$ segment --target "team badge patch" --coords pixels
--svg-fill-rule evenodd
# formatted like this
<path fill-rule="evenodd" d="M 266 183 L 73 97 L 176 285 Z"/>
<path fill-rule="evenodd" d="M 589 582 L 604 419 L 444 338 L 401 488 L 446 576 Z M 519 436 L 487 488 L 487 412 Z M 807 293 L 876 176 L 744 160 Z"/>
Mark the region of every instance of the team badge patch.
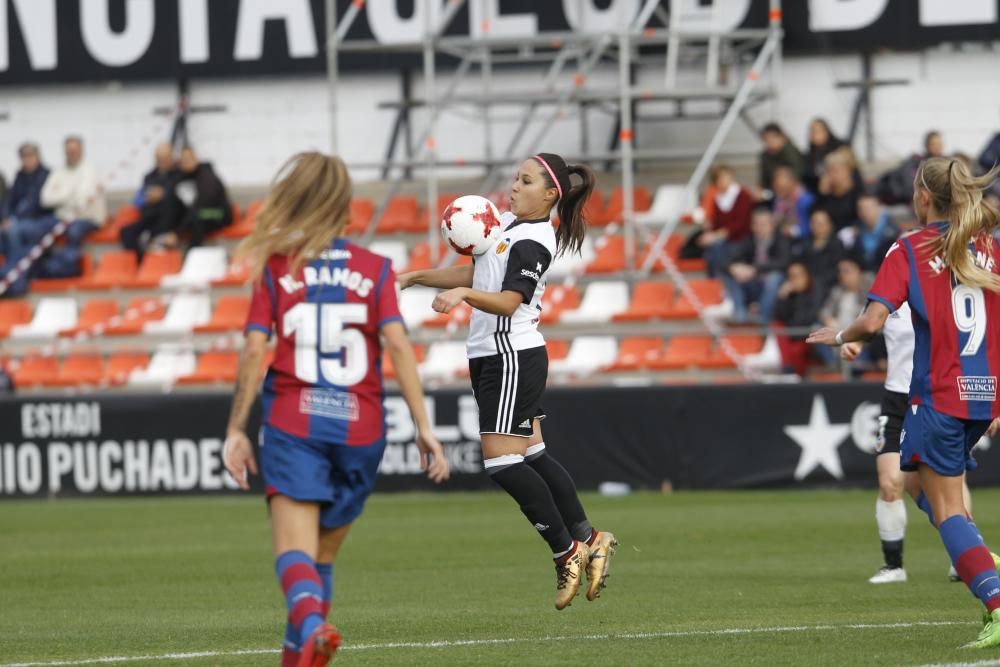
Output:
<path fill-rule="evenodd" d="M 502 254 L 509 246 L 509 238 L 506 238 L 498 243 L 496 250 L 496 254 Z"/>

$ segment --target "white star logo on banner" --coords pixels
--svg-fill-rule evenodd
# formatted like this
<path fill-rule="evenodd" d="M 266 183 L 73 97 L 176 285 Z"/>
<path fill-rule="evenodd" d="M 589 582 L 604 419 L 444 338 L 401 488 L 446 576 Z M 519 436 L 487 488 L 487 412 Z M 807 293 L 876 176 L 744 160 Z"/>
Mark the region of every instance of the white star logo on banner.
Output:
<path fill-rule="evenodd" d="M 843 471 L 837 449 L 850 433 L 850 424 L 831 424 L 823 396 L 815 395 L 813 401 L 808 425 L 785 426 L 783 430 L 788 437 L 795 441 L 802 451 L 794 476 L 797 481 L 801 481 L 820 465 L 836 479 L 843 479 Z"/>

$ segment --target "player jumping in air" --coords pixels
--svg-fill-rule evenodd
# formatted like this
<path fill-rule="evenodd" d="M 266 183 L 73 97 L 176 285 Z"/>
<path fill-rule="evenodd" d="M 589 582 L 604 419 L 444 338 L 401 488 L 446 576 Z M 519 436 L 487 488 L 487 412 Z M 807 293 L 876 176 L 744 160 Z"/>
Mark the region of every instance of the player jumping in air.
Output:
<path fill-rule="evenodd" d="M 353 521 L 360 515 L 373 486 L 385 443 L 380 334 L 384 339 L 398 375 L 401 392 L 415 420 L 422 467 L 432 481 L 441 482 L 449 477 L 449 467 L 428 420 L 413 353 L 397 307 L 396 282 L 389 260 L 341 238 L 348 220 L 352 188 L 346 167 L 339 158 L 304 152 L 292 158 L 281 170 L 257 218 L 257 226 L 239 252 L 252 261 L 257 273 L 224 450 L 225 467 L 246 491 L 246 472 L 258 473 L 253 451 L 245 430 L 269 336 L 277 334 L 276 354 L 262 386 L 263 420 L 260 443 L 261 465 L 269 502 L 277 577 L 287 600 L 288 617 L 282 659 L 282 667 L 318 667 L 327 664 L 340 642 L 339 632 L 326 621 L 332 596 L 334 559 Z"/>
<path fill-rule="evenodd" d="M 501 217 L 501 236 L 487 252 L 475 258 L 474 265 L 401 274 L 400 287 L 422 285 L 447 290 L 437 295 L 432 308 L 446 314 L 464 301 L 473 307 L 467 347 L 472 385 L 479 410 L 484 466 L 491 478 L 510 495 L 552 550 L 557 576 L 556 608 L 562 610 L 572 602 L 580 587 L 584 571 L 588 577 L 587 600 L 599 597 L 617 541 L 613 534 L 593 529 L 568 473 L 546 450 L 540 426 L 545 414 L 541 406 L 549 367 L 544 338 L 538 329 L 546 273 L 555 257 L 562 252 L 579 252 L 586 232 L 581 210 L 593 190 L 594 174 L 583 165 L 569 165 L 558 155 L 543 153 L 523 161 L 518 170 L 510 194 L 511 212 Z M 553 228 L 552 212 L 557 206 L 561 225 Z M 581 177 L 582 184 L 571 186 L 571 174 Z"/>
<path fill-rule="evenodd" d="M 914 210 L 924 229 L 900 240 L 889 250 L 873 284 L 865 312 L 843 332 L 824 327 L 808 336 L 809 343 L 835 345 L 868 339 L 881 329 L 889 315 L 907 302 L 910 306 L 915 335 L 912 381 L 901 436 L 901 469 L 916 472 L 929 504 L 925 506 L 962 581 L 985 606 L 984 627 L 977 638 L 965 646 L 976 648 L 1000 646 L 1000 579 L 989 551 L 967 511 L 962 489 L 965 471 L 976 466 L 970 452 L 983 433 L 1000 430 L 1000 405 L 997 401 L 997 373 L 1000 368 L 1000 272 L 997 262 L 999 246 L 993 235 L 1000 227 L 1000 213 L 982 199 L 982 191 L 995 181 L 998 168 L 977 179 L 960 160 L 933 157 L 920 164 L 914 180 Z"/>

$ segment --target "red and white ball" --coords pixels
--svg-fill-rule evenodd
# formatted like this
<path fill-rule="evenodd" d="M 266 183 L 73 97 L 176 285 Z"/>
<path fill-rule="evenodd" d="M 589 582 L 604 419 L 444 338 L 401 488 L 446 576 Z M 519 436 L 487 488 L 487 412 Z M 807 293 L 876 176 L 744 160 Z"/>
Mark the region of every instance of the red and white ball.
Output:
<path fill-rule="evenodd" d="M 468 195 L 457 198 L 444 211 L 441 223 L 441 232 L 444 239 L 457 253 L 468 256 L 480 255 L 488 251 L 500 234 L 500 215 L 495 205 L 486 198 L 476 195 Z"/>

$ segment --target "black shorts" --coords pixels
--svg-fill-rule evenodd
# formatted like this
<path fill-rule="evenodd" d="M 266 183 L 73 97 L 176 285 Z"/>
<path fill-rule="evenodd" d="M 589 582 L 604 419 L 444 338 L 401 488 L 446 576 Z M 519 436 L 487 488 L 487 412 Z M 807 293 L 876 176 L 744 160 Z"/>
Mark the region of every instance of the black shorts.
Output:
<path fill-rule="evenodd" d="M 881 405 L 881 413 L 879 419 L 879 427 L 876 445 L 876 455 L 888 453 L 900 453 L 900 443 L 903 420 L 909 404 L 908 394 L 885 390 L 883 394 Z"/>
<path fill-rule="evenodd" d="M 480 434 L 493 433 L 530 437 L 533 433 L 533 420 L 545 416 L 540 404 L 547 382 L 548 358 L 545 346 L 513 352 L 470 359 L 469 364 L 472 387 L 479 409 Z"/>

